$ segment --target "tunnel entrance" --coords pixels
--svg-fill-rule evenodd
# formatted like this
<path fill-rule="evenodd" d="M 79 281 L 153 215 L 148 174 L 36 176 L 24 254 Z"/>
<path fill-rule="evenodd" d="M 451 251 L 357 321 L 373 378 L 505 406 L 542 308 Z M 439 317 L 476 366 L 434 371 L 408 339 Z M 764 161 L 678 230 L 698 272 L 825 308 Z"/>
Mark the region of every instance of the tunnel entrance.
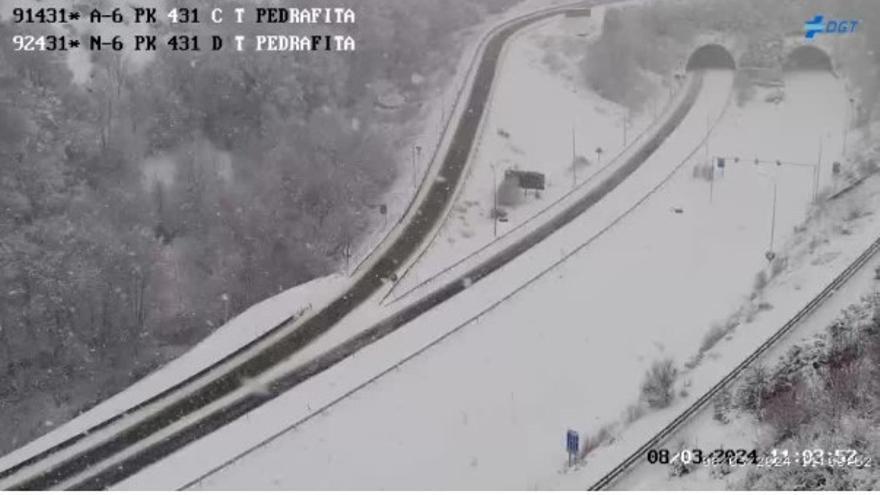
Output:
<path fill-rule="evenodd" d="M 783 65 L 784 70 L 789 71 L 824 71 L 833 72 L 833 67 L 830 56 L 823 50 L 814 46 L 799 46 L 790 52 L 786 58 Z"/>
<path fill-rule="evenodd" d="M 726 48 L 721 45 L 715 44 L 708 44 L 697 49 L 689 58 L 685 70 L 726 69 L 736 70 L 736 64 L 732 55 Z"/>

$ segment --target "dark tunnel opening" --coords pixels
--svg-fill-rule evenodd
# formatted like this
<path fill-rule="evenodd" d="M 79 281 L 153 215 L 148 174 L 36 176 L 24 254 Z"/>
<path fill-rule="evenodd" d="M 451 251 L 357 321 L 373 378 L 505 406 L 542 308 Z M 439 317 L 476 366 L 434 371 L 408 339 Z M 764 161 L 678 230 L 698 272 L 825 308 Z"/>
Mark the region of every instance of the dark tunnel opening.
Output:
<path fill-rule="evenodd" d="M 789 71 L 824 71 L 833 72 L 833 66 L 830 56 L 823 50 L 814 46 L 800 46 L 791 51 L 785 59 L 783 66 L 784 70 Z"/>
<path fill-rule="evenodd" d="M 736 70 L 736 63 L 731 53 L 723 46 L 716 44 L 709 44 L 698 48 L 689 58 L 685 70 L 726 69 Z"/>

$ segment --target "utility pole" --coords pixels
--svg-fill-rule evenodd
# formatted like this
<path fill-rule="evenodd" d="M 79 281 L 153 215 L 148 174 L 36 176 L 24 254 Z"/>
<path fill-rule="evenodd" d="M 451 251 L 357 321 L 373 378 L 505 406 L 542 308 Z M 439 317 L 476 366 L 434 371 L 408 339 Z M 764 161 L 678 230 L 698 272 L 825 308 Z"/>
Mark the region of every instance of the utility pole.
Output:
<path fill-rule="evenodd" d="M 845 161 L 846 158 L 848 132 L 851 122 L 853 118 L 853 108 L 855 99 L 851 97 L 849 99 L 849 105 L 847 109 L 847 117 L 844 128 L 843 137 L 842 150 L 842 154 Z"/>
<path fill-rule="evenodd" d="M 775 226 L 776 217 L 777 197 L 777 182 L 775 176 L 773 179 L 773 194 L 772 213 L 771 220 L 770 243 L 770 247 L 769 252 L 772 253 L 774 248 Z"/>
<path fill-rule="evenodd" d="M 705 154 L 707 163 L 709 160 L 709 147 L 710 127 L 711 129 L 710 121 L 710 117 L 707 112 L 706 119 L 706 134 L 704 142 Z M 710 164 L 710 166 L 714 164 Z M 714 173 L 714 168 L 713 171 Z"/>
<path fill-rule="evenodd" d="M 576 135 L 574 123 L 572 123 L 572 176 L 573 178 L 572 189 L 576 188 L 577 182 L 577 172 L 576 168 L 577 164 L 576 159 Z"/>
<path fill-rule="evenodd" d="M 493 223 L 493 234 L 497 239 L 497 234 L 498 214 L 499 216 L 498 208 L 497 189 L 498 191 L 497 177 L 495 164 L 493 164 L 491 168 L 492 168 L 493 178 L 493 209 L 492 213 Z"/>
<path fill-rule="evenodd" d="M 416 150 L 415 145 L 412 149 L 412 151 L 411 156 L 412 154 L 413 186 L 415 190 L 418 186 L 417 181 L 416 156 Z"/>
<path fill-rule="evenodd" d="M 224 303 L 224 323 L 229 321 L 230 311 L 230 298 L 228 294 L 225 293 L 221 295 L 221 299 Z"/>
<path fill-rule="evenodd" d="M 817 163 L 814 170 L 814 178 L 813 197 L 814 202 L 818 196 L 818 192 L 820 187 L 821 173 L 821 166 L 823 155 L 823 140 L 820 134 L 819 145 L 819 153 Z"/>
<path fill-rule="evenodd" d="M 714 156 L 712 160 L 709 164 L 708 170 L 709 176 L 709 190 L 710 194 L 709 196 L 710 204 L 714 203 L 713 202 L 714 188 L 714 175 L 715 177 Z"/>

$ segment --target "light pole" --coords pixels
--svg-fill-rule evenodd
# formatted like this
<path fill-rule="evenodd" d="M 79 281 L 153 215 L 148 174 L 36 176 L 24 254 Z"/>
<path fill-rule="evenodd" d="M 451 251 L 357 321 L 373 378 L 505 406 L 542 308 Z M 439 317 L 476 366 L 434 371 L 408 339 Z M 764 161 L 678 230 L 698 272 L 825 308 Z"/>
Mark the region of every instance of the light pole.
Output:
<path fill-rule="evenodd" d="M 576 136 L 574 123 L 572 123 L 572 162 L 571 162 L 573 182 L 572 183 L 572 189 L 576 188 L 577 180 L 577 173 L 576 166 L 577 168 L 576 153 Z"/>
<path fill-rule="evenodd" d="M 416 148 L 417 147 L 413 146 L 411 155 L 412 157 L 412 168 L 413 186 L 415 190 L 417 187 L 417 181 L 416 158 Z"/>
<path fill-rule="evenodd" d="M 595 151 L 597 155 L 597 168 L 601 163 L 601 156 L 604 150 L 600 147 L 597 147 Z"/>
<path fill-rule="evenodd" d="M 777 170 L 773 176 L 759 172 L 759 174 L 764 176 L 771 180 L 773 184 L 772 206 L 771 213 L 770 240 L 769 238 L 769 249 L 766 254 L 767 261 L 772 261 L 775 257 L 774 249 L 775 229 L 777 206 L 778 193 L 777 180 L 778 169 L 782 164 L 780 160 L 776 160 Z M 755 162 L 758 166 L 758 160 L 756 157 Z"/>
<path fill-rule="evenodd" d="M 714 188 L 715 164 L 715 158 L 714 156 L 710 162 L 709 160 L 709 166 L 708 170 L 709 174 L 709 196 L 710 204 L 713 204 Z"/>
<path fill-rule="evenodd" d="M 769 253 L 773 253 L 774 246 L 775 230 L 776 215 L 777 203 L 777 182 L 775 178 L 773 180 L 773 198 L 771 220 L 770 245 Z"/>
<path fill-rule="evenodd" d="M 823 155 L 823 140 L 820 134 L 819 141 L 819 146 L 818 157 L 817 162 L 814 168 L 813 198 L 814 202 L 818 196 L 818 192 L 820 187 L 821 175 L 821 167 Z"/>
<path fill-rule="evenodd" d="M 498 208 L 497 191 L 498 187 L 497 182 L 496 166 L 493 162 L 492 167 L 493 179 L 493 208 L 492 212 L 493 224 L 493 234 L 497 239 L 497 234 L 498 214 L 499 216 Z"/>
<path fill-rule="evenodd" d="M 847 143 L 848 135 L 848 131 L 852 121 L 854 112 L 853 109 L 855 101 L 854 97 L 849 97 L 849 105 L 847 109 L 847 118 L 844 127 L 843 138 L 842 153 L 844 160 L 846 157 Z"/>
<path fill-rule="evenodd" d="M 228 294 L 225 293 L 221 295 L 221 299 L 224 303 L 224 322 L 228 322 L 229 321 L 230 309 L 230 298 Z"/>

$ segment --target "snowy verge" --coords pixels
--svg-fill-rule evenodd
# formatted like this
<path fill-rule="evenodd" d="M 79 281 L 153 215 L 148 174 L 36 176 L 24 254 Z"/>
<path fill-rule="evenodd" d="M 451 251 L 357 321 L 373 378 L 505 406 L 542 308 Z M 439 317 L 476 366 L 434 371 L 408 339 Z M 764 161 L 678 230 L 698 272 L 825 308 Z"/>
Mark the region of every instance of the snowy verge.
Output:
<path fill-rule="evenodd" d="M 741 349 L 748 345 L 755 345 L 767 326 L 777 324 L 803 304 L 806 297 L 819 290 L 856 258 L 861 251 L 880 236 L 880 178 L 874 176 L 852 191 L 849 196 L 828 205 L 830 211 L 807 226 L 807 234 L 799 238 L 786 250 L 791 256 L 788 270 L 772 281 L 763 292 L 761 300 L 773 305 L 772 309 L 763 312 L 751 322 L 742 322 L 738 328 L 714 348 L 709 358 L 712 367 L 723 368 L 742 356 Z M 880 254 L 876 254 L 825 302 L 754 364 L 772 368 L 794 345 L 806 345 L 838 319 L 842 311 L 858 300 L 860 296 L 877 290 L 878 284 L 874 271 L 880 266 Z M 678 449 L 680 445 L 717 449 L 720 445 L 750 450 L 760 443 L 762 428 L 750 418 L 738 417 L 726 425 L 715 419 L 712 407 L 708 406 L 658 448 Z M 727 474 L 700 466 L 685 476 L 672 476 L 669 466 L 652 466 L 641 462 L 616 485 L 614 489 L 724 489 L 741 480 L 747 469 L 735 467 Z M 860 218 L 847 220 L 852 205 L 862 205 L 871 213 Z M 848 230 L 850 234 L 825 237 L 835 224 Z M 826 241 L 818 245 L 813 244 L 814 234 Z M 706 373 L 708 366 L 700 366 L 693 371 Z"/>
<path fill-rule="evenodd" d="M 4 470 L 74 436 L 87 431 L 133 406 L 149 399 L 178 383 L 182 377 L 192 376 L 219 360 L 251 342 L 288 319 L 304 316 L 336 294 L 345 280 L 345 276 L 334 274 L 302 284 L 255 305 L 232 319 L 187 352 L 124 390 L 48 433 L 12 452 L 0 459 L 0 471 Z"/>

